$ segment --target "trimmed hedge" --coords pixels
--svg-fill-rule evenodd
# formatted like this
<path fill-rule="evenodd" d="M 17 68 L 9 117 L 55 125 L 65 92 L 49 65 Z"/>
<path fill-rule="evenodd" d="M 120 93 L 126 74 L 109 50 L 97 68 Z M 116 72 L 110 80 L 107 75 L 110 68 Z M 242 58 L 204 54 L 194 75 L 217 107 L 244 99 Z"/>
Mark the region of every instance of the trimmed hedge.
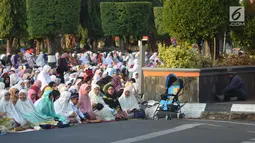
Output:
<path fill-rule="evenodd" d="M 163 7 L 154 7 L 154 18 L 155 26 L 157 31 L 157 35 L 163 35 L 167 34 L 166 30 L 164 29 L 165 27 L 164 28 L 163 13 Z"/>
<path fill-rule="evenodd" d="M 27 0 L 27 15 L 28 19 L 27 21 L 29 34 L 33 37 L 41 37 L 52 36 L 60 34 L 69 34 L 77 32 L 78 27 L 79 23 L 79 18 L 81 0 Z"/>
<path fill-rule="evenodd" d="M 102 23 L 102 27 L 105 35 L 108 36 L 127 36 L 131 35 L 138 36 L 148 35 L 149 29 L 149 19 L 151 15 L 152 4 L 149 2 L 102 2 L 100 5 L 101 17 Z"/>

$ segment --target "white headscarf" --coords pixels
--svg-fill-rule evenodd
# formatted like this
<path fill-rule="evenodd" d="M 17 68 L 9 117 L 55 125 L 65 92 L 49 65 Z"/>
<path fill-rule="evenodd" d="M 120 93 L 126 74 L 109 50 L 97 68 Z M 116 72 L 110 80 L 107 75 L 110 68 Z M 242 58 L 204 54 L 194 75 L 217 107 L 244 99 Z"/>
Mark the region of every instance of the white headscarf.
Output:
<path fill-rule="evenodd" d="M 0 82 L 0 90 L 5 89 L 5 84 L 2 82 Z"/>
<path fill-rule="evenodd" d="M 131 54 L 129 54 L 129 57 L 127 65 L 129 69 L 130 67 L 130 66 L 134 64 L 134 56 Z"/>
<path fill-rule="evenodd" d="M 58 84 L 58 89 L 60 93 L 61 93 L 68 90 L 65 84 L 60 84 L 59 86 Z"/>
<path fill-rule="evenodd" d="M 136 78 L 136 74 L 140 74 L 138 72 L 134 72 L 132 78 L 134 78 L 136 81 L 136 83 L 139 83 L 139 78 L 140 77 Z"/>
<path fill-rule="evenodd" d="M 74 109 L 73 111 L 71 104 L 69 102 L 71 95 L 71 93 L 67 91 L 63 91 L 60 96 L 61 97 L 54 102 L 54 107 L 56 114 L 59 114 L 67 118 L 73 113 L 74 113 Z"/>
<path fill-rule="evenodd" d="M 19 79 L 18 75 L 14 73 L 15 74 L 11 74 L 10 77 L 10 86 L 14 86 L 16 83 L 17 85 L 17 83 Z"/>
<path fill-rule="evenodd" d="M 99 74 L 103 72 L 99 69 L 97 70 L 96 71 L 92 81 L 92 84 L 96 84 L 101 78 Z"/>
<path fill-rule="evenodd" d="M 88 56 L 89 57 L 88 53 L 84 53 L 80 59 L 82 65 L 88 64 L 89 62 Z"/>
<path fill-rule="evenodd" d="M 155 53 L 149 58 L 149 60 L 153 60 L 151 61 L 155 60 L 156 56 L 157 58 L 157 52 L 153 52 Z"/>
<path fill-rule="evenodd" d="M 18 80 L 20 81 L 14 86 L 10 88 L 15 88 L 19 90 L 19 91 L 25 88 L 26 87 L 22 87 L 21 84 L 24 83 L 24 84 L 26 83 L 22 80 Z"/>
<path fill-rule="evenodd" d="M 99 88 L 100 90 L 100 86 L 96 84 L 92 84 L 92 89 L 89 93 L 89 97 L 90 97 L 91 104 L 95 104 L 100 103 L 104 105 L 106 105 L 103 99 L 100 95 L 100 91 L 97 96 L 94 91 L 95 88 Z"/>
<path fill-rule="evenodd" d="M 132 110 L 136 108 L 137 109 L 139 109 L 139 106 L 137 101 L 134 95 L 130 86 L 129 87 L 125 87 L 124 91 L 120 98 L 118 99 L 121 106 L 122 110 L 127 112 L 128 110 Z M 130 91 L 130 95 L 128 96 L 129 97 L 125 96 L 125 93 L 126 91 Z"/>
<path fill-rule="evenodd" d="M 35 123 L 36 121 L 37 125 L 40 121 L 41 122 L 49 120 L 52 120 L 52 118 L 45 116 L 40 116 L 37 112 L 31 100 L 30 99 L 29 97 L 28 99 L 28 94 L 26 90 L 22 90 L 19 92 L 19 96 L 22 92 L 23 93 L 26 95 L 26 99 L 23 101 L 19 99 L 18 100 L 15 106 L 17 112 L 23 117 L 28 120 L 32 123 Z M 28 119 L 31 119 L 32 117 L 38 120 L 32 120 L 32 121 Z"/>
<path fill-rule="evenodd" d="M 39 67 L 43 67 L 45 64 L 44 55 L 41 51 L 36 60 L 36 65 Z"/>
<path fill-rule="evenodd" d="M 111 56 L 110 53 L 109 53 L 106 58 L 105 61 L 105 63 L 103 64 L 110 65 L 111 65 L 113 61 Z"/>
<path fill-rule="evenodd" d="M 51 68 L 49 65 L 45 65 L 40 73 L 39 72 L 38 79 L 36 80 L 40 80 L 42 83 L 41 89 L 42 91 L 44 87 L 48 85 L 51 81 L 51 79 L 49 73 L 49 72 Z"/>
<path fill-rule="evenodd" d="M 2 90 L 1 92 L 0 90 L 0 112 L 4 112 L 8 114 L 6 115 L 10 118 L 12 118 L 18 123 L 22 126 L 26 125 L 28 123 L 24 120 L 25 119 L 21 117 L 16 110 L 15 107 L 11 101 L 12 100 L 7 101 L 6 99 L 5 101 L 5 95 L 6 97 L 7 93 L 10 93 L 6 90 Z"/>
<path fill-rule="evenodd" d="M 132 69 L 129 70 L 129 72 L 139 72 L 139 70 L 140 68 L 138 59 L 135 59 L 134 61 L 134 65 Z"/>

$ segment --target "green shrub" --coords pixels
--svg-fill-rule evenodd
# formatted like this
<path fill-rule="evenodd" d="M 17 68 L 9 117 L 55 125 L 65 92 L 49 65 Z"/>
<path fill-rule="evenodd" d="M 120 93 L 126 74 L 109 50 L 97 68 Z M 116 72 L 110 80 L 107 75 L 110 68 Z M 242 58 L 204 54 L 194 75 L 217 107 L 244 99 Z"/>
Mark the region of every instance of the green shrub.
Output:
<path fill-rule="evenodd" d="M 149 19 L 151 15 L 152 8 L 152 4 L 149 2 L 101 2 L 100 7 L 102 26 L 104 32 L 106 36 L 127 36 L 131 35 L 138 36 L 148 35 L 149 29 Z"/>
<path fill-rule="evenodd" d="M 160 67 L 169 68 L 197 68 L 212 67 L 213 65 L 212 59 L 211 61 L 210 58 L 204 57 L 201 56 L 193 52 L 187 48 L 180 47 L 180 46 L 175 47 L 171 46 L 173 45 L 169 46 L 170 47 L 160 44 L 158 45 L 159 57 L 163 62 L 164 64 Z"/>

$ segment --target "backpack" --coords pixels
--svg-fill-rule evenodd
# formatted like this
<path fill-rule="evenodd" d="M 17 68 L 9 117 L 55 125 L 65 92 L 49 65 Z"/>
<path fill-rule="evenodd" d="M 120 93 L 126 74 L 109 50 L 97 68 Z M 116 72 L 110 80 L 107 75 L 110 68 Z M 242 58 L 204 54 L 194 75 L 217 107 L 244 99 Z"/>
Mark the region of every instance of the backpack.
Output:
<path fill-rule="evenodd" d="M 146 115 L 145 117 L 145 111 L 142 109 L 137 109 L 135 110 L 134 111 L 134 118 L 143 119 L 145 119 Z"/>

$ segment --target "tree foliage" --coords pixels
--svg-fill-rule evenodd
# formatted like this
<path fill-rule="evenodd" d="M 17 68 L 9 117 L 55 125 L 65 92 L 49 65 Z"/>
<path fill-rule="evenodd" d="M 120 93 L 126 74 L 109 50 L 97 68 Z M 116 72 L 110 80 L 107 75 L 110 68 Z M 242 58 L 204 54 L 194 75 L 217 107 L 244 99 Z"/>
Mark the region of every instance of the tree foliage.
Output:
<path fill-rule="evenodd" d="M 163 7 L 154 7 L 154 18 L 155 26 L 157 31 L 157 35 L 165 35 L 167 33 L 164 26 L 163 15 Z"/>
<path fill-rule="evenodd" d="M 250 3 L 250 0 L 243 0 L 243 2 L 242 4 L 245 8 L 245 26 L 241 26 L 232 28 L 231 34 L 230 34 L 232 39 L 234 42 L 236 44 L 243 47 L 249 52 L 255 53 L 255 16 L 255 3 Z"/>
<path fill-rule="evenodd" d="M 143 1 L 151 2 L 153 7 L 162 7 L 163 5 L 163 1 L 165 0 L 101 0 L 101 2 L 145 2 Z"/>
<path fill-rule="evenodd" d="M 26 27 L 27 29 L 26 20 L 26 1 L 24 0 L 0 0 L 0 38 L 8 38 L 21 37 L 25 37 L 26 35 Z"/>
<path fill-rule="evenodd" d="M 102 22 L 102 27 L 105 35 L 108 36 L 127 36 L 131 35 L 138 36 L 147 35 L 149 31 L 149 18 L 150 20 L 152 6 L 150 2 L 102 2 L 100 5 L 101 16 Z"/>
<path fill-rule="evenodd" d="M 74 0 L 76 1 L 70 0 L 27 0 L 27 13 L 28 21 L 27 19 L 28 26 L 28 30 L 29 34 L 33 37 L 38 37 L 43 36 L 41 37 L 55 36 L 59 34 L 71 34 L 77 32 L 79 21 L 80 5 L 81 1 L 79 0 Z"/>
<path fill-rule="evenodd" d="M 211 38 L 217 34 L 222 33 L 228 25 L 229 19 L 228 21 L 229 11 L 229 6 L 236 5 L 238 4 L 239 0 L 166 0 L 164 4 L 164 11 L 163 9 L 164 20 L 167 32 L 168 32 L 177 38 L 182 39 L 197 39 L 201 38 L 203 39 L 207 39 Z"/>
<path fill-rule="evenodd" d="M 100 1 L 94 0 L 81 0 L 81 6 L 80 17 L 80 21 L 81 27 L 87 29 L 88 35 L 88 36 L 93 38 L 98 37 L 102 37 L 103 33 L 102 27 L 101 25 L 100 8 Z"/>

